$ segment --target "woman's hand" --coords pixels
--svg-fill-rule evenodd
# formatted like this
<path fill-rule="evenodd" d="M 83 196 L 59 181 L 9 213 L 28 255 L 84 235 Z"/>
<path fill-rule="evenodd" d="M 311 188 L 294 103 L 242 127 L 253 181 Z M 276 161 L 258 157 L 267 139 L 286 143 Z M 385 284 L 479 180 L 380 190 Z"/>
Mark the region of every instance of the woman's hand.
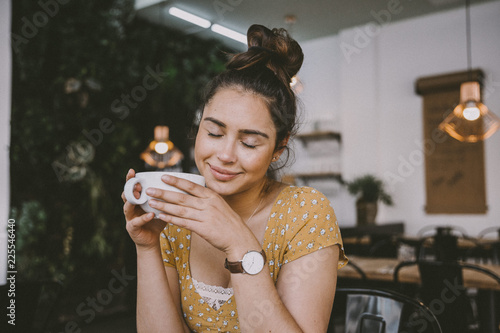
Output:
<path fill-rule="evenodd" d="M 158 215 L 162 221 L 171 223 L 196 233 L 215 247 L 227 254 L 236 253 L 237 258 L 241 256 L 239 249 L 243 248 L 247 250 L 261 246 L 251 231 L 237 213 L 233 211 L 223 198 L 213 191 L 209 189 L 184 179 L 171 176 L 163 176 L 161 180 L 168 184 L 186 192 L 187 194 L 158 189 L 148 188 L 147 195 L 163 201 L 153 200 L 149 201 L 150 206 L 165 213 Z"/>
<path fill-rule="evenodd" d="M 124 193 L 121 196 L 124 202 L 123 209 L 126 221 L 126 228 L 130 236 L 135 243 L 137 247 L 141 247 L 147 249 L 153 248 L 159 246 L 159 239 L 161 231 L 165 228 L 166 223 L 163 221 L 158 219 L 154 219 L 154 213 L 146 213 L 140 206 L 132 204 L 126 200 Z M 134 197 L 139 198 L 142 189 L 139 183 L 134 189 Z M 126 181 L 136 176 L 135 175 L 135 171 L 131 169 L 127 174 Z"/>

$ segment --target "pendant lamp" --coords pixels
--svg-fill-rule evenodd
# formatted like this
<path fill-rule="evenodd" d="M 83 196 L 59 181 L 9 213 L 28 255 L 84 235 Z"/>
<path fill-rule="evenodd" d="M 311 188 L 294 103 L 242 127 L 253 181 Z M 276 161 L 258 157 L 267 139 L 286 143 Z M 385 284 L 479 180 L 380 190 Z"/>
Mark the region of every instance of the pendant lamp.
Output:
<path fill-rule="evenodd" d="M 160 170 L 170 169 L 176 166 L 183 158 L 182 152 L 174 146 L 173 142 L 169 138 L 169 130 L 168 126 L 156 126 L 154 130 L 154 140 L 150 142 L 150 143 L 146 150 L 140 156 L 148 166 Z"/>
<path fill-rule="evenodd" d="M 469 81 L 461 84 L 460 91 L 460 104 L 456 106 L 452 113 L 445 118 L 443 122 L 439 125 L 439 129 L 444 131 L 457 140 L 464 142 L 476 142 L 490 137 L 500 126 L 500 119 L 485 106 L 481 101 L 480 84 L 475 81 Z M 471 72 L 470 12 L 470 0 L 466 0 L 466 23 L 467 51 L 468 71 Z"/>

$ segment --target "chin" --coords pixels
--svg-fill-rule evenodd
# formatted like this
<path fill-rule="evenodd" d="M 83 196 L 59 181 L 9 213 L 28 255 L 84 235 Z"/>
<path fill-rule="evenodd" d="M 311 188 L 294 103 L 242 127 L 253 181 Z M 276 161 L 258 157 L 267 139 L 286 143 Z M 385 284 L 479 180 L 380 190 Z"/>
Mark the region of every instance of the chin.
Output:
<path fill-rule="evenodd" d="M 206 187 L 210 189 L 218 194 L 222 196 L 225 196 L 233 194 L 237 192 L 237 188 L 230 182 L 222 182 L 212 179 L 206 179 Z"/>

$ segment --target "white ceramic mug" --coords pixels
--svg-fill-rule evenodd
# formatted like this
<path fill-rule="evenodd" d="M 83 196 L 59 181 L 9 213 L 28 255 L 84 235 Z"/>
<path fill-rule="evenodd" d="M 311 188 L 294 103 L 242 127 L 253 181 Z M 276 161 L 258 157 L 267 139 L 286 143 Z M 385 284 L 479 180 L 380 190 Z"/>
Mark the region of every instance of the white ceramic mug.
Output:
<path fill-rule="evenodd" d="M 146 189 L 152 187 L 176 192 L 187 193 L 175 187 L 166 184 L 160 179 L 164 175 L 168 175 L 185 179 L 202 186 L 205 186 L 205 180 L 203 176 L 195 174 L 172 172 L 141 172 L 136 174 L 134 178 L 129 179 L 124 186 L 124 195 L 129 202 L 135 205 L 140 205 L 145 212 L 153 212 L 157 218 L 160 211 L 149 206 L 148 201 L 152 198 L 146 194 Z M 136 198 L 133 193 L 136 184 L 140 184 L 142 188 L 141 194 L 139 198 Z"/>

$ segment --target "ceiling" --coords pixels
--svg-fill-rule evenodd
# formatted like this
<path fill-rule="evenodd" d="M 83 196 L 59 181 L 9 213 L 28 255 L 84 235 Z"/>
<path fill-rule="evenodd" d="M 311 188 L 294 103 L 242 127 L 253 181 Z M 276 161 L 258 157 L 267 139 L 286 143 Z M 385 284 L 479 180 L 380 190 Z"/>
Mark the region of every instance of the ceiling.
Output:
<path fill-rule="evenodd" d="M 436 13 L 458 7 L 463 7 L 465 20 L 465 0 L 314 0 L 188 0 L 136 0 L 135 6 L 139 17 L 182 31 L 187 34 L 195 34 L 202 38 L 218 38 L 232 48 L 243 49 L 244 45 L 224 37 L 220 37 L 209 29 L 204 29 L 172 16 L 168 14 L 168 8 L 174 6 L 244 34 L 250 25 L 257 23 L 270 27 L 280 27 L 287 28 L 293 37 L 299 42 L 338 33 L 340 30 L 372 22 L 378 25 L 428 14 Z M 285 18 L 290 15 L 296 16 L 295 23 L 286 22 Z M 497 0 L 472 0 L 473 4 Z"/>

